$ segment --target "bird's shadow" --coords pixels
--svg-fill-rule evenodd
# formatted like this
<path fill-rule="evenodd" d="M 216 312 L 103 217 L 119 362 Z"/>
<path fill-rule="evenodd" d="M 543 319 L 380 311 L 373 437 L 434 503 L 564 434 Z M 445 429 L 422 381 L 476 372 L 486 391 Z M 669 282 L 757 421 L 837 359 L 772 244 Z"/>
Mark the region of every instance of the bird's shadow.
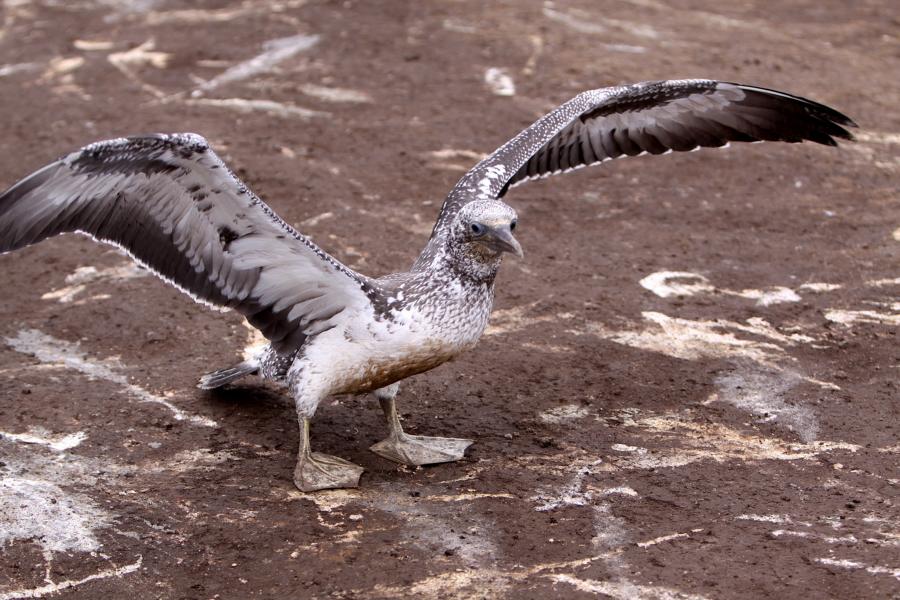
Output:
<path fill-rule="evenodd" d="M 293 408 L 293 402 L 289 395 L 277 389 L 273 389 L 263 384 L 242 384 L 201 391 L 201 395 L 209 404 L 218 409 L 231 411 L 237 409 L 249 408 L 258 410 L 262 413 L 274 411 L 280 413 L 284 408 Z"/>
<path fill-rule="evenodd" d="M 247 383 L 208 390 L 202 390 L 201 394 L 207 404 L 221 417 L 238 414 L 260 420 L 264 419 L 288 416 L 295 418 L 294 401 L 290 394 L 285 390 L 269 386 L 263 383 Z M 383 425 L 380 410 L 373 397 L 369 395 L 341 395 L 331 397 L 320 405 L 317 411 L 317 422 L 335 422 L 336 426 L 349 427 L 370 427 L 378 433 Z"/>

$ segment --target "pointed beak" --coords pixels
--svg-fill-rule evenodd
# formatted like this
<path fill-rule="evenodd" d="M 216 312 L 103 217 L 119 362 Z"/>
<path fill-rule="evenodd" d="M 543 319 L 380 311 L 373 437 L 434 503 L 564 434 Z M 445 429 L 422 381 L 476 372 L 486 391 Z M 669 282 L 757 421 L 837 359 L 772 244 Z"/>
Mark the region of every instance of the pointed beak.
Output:
<path fill-rule="evenodd" d="M 515 238 L 507 225 L 506 227 L 491 230 L 489 244 L 493 248 L 501 252 L 507 252 L 513 254 L 519 258 L 523 258 L 524 256 L 522 249 L 519 243 Z"/>

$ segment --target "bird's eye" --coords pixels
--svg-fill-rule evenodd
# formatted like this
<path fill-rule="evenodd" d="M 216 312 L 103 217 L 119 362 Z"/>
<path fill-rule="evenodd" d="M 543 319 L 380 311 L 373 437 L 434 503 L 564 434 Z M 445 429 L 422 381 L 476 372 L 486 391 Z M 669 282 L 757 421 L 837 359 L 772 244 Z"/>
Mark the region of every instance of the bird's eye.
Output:
<path fill-rule="evenodd" d="M 516 222 L 515 220 L 510 223 L 510 230 L 511 232 L 515 230 L 517 225 L 517 220 Z"/>
<path fill-rule="evenodd" d="M 477 235 L 481 235 L 483 234 L 485 230 L 484 226 L 478 223 L 473 223 L 469 226 L 473 234 Z"/>

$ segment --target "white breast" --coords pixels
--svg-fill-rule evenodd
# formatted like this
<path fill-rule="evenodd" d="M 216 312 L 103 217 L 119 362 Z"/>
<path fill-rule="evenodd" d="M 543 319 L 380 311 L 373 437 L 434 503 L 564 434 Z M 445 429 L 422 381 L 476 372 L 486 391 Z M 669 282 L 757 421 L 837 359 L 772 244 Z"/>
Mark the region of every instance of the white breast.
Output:
<path fill-rule="evenodd" d="M 328 394 L 366 392 L 438 366 L 474 346 L 486 327 L 492 303 L 492 294 L 489 288 L 475 294 L 458 286 L 450 285 L 391 314 L 393 319 L 378 319 L 370 306 L 349 318 L 345 325 L 319 335 L 305 349 L 302 360 L 306 375 L 316 374 L 319 381 L 328 381 Z"/>

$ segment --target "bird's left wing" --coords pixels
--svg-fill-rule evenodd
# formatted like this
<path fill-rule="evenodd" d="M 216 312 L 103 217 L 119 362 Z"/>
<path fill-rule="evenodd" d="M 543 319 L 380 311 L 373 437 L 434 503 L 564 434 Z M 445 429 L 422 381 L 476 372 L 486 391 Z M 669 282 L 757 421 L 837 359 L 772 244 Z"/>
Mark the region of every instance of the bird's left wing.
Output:
<path fill-rule="evenodd" d="M 378 294 L 368 279 L 346 267 L 283 221 L 228 170 L 203 137 L 193 134 L 162 134 L 97 142 L 72 153 L 30 175 L 0 195 L 0 253 L 11 251 L 64 232 L 80 232 L 120 247 L 157 274 L 200 302 L 237 310 L 264 334 L 281 353 L 295 350 L 307 337 L 333 327 L 347 308 L 364 307 Z"/>
<path fill-rule="evenodd" d="M 462 205 L 477 199 L 502 197 L 512 185 L 620 157 L 693 150 L 699 147 L 719 147 L 731 142 L 777 141 L 792 142 L 810 141 L 833 146 L 836 138 L 852 139 L 845 127 L 856 127 L 852 120 L 835 110 L 804 98 L 765 88 L 711 80 L 667 80 L 585 91 L 544 116 L 479 163 L 458 182 L 445 201 L 433 235 L 440 235 Z"/>

